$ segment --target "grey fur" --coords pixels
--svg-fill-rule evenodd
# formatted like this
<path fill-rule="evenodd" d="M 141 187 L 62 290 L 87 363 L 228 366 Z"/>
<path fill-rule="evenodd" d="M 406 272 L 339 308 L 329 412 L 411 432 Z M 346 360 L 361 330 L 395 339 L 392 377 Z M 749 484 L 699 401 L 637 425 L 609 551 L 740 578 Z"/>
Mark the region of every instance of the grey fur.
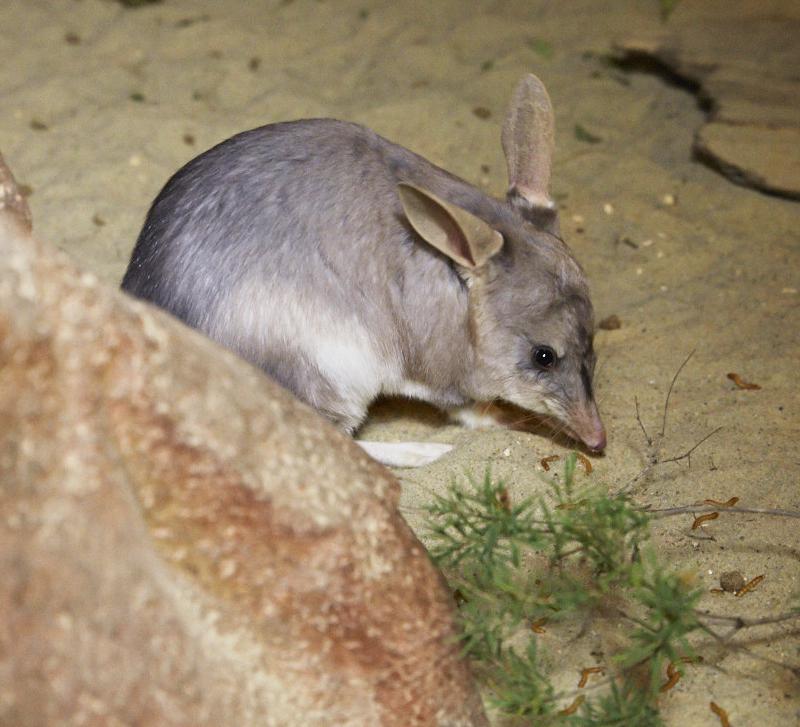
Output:
<path fill-rule="evenodd" d="M 359 426 L 371 401 L 380 394 L 413 395 L 445 408 L 498 397 L 554 418 L 593 449 L 602 449 L 606 439 L 591 395 L 593 315 L 585 276 L 564 243 L 555 234 L 558 219 L 546 188 L 550 169 L 510 179 L 509 200 L 499 201 L 409 151 L 356 124 L 324 118 L 269 125 L 237 135 L 192 160 L 171 178 L 153 203 L 121 286 L 132 294 L 157 304 L 257 365 L 320 412 L 350 432 Z M 397 191 L 403 183 L 429 196 L 448 232 L 444 248 L 437 249 L 415 231 Z M 457 219 L 459 210 L 503 236 L 498 251 L 473 266 L 446 249 L 448 239 L 473 244 Z M 543 89 L 531 88 L 531 75 L 520 84 L 504 132 L 504 143 L 537 144 L 537 122 L 518 108 L 534 94 L 541 114 Z M 536 344 L 550 345 L 560 356 L 553 370 L 540 372 L 530 361 Z M 543 154 L 515 154 L 519 158 L 549 165 L 552 148 Z"/>

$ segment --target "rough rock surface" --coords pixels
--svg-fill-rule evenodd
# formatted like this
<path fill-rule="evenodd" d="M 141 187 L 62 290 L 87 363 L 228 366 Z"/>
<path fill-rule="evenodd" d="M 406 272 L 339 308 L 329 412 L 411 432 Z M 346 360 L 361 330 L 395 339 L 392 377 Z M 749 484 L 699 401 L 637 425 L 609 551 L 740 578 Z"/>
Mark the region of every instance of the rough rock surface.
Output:
<path fill-rule="evenodd" d="M 453 641 L 452 600 L 421 546 L 397 512 L 398 487 L 392 476 L 343 436 L 255 370 L 162 314 L 99 284 L 92 274 L 79 274 L 65 258 L 29 236 L 27 211 L 5 169 L 0 217 L 0 585 L 0 725 L 80 724 L 85 725 L 485 725 L 482 707 Z"/>
<path fill-rule="evenodd" d="M 710 108 L 708 121 L 695 135 L 694 150 L 699 157 L 736 182 L 778 195 L 800 199 L 800 78 L 800 4 L 773 0 L 707 0 L 703 2 L 680 2 L 660 33 L 620 41 L 619 48 L 630 57 L 649 57 L 664 65 L 678 76 L 697 84 L 702 99 Z"/>

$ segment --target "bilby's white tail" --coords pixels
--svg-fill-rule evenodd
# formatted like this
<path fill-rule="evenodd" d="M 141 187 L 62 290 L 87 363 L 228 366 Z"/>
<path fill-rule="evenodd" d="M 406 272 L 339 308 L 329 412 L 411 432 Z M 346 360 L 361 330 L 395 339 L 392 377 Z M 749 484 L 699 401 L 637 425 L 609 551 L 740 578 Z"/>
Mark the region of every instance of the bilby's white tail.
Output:
<path fill-rule="evenodd" d="M 395 467 L 418 467 L 431 463 L 453 449 L 453 445 L 425 442 L 381 442 L 356 440 L 357 444 L 372 457 L 386 466 Z"/>

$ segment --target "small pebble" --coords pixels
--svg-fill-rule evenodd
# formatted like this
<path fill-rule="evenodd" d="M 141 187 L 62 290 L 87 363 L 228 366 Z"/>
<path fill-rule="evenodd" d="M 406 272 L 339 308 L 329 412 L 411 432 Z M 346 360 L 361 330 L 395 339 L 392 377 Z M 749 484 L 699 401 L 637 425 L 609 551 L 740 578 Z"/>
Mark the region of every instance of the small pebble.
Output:
<path fill-rule="evenodd" d="M 578 214 L 574 214 L 571 219 L 574 223 L 579 225 L 584 223 L 584 221 L 585 221 L 583 216 Z"/>
<path fill-rule="evenodd" d="M 664 257 L 664 252 L 660 250 L 658 252 L 657 250 L 656 256 L 659 260 L 660 259 Z"/>
<path fill-rule="evenodd" d="M 672 194 L 665 194 L 662 198 L 662 203 L 667 206 L 674 206 L 676 203 L 676 197 Z"/>
<path fill-rule="evenodd" d="M 721 573 L 719 582 L 722 589 L 727 592 L 737 592 L 743 588 L 745 584 L 745 580 L 742 574 L 736 571 L 735 571 Z"/>
<path fill-rule="evenodd" d="M 782 294 L 795 294 L 799 291 L 795 288 L 791 287 L 785 287 L 781 290 Z"/>
<path fill-rule="evenodd" d="M 605 330 L 616 330 L 621 328 L 622 324 L 621 320 L 616 314 L 612 314 L 601 320 L 598 324 L 598 328 Z"/>
<path fill-rule="evenodd" d="M 642 247 L 648 247 L 653 245 L 653 240 L 648 238 L 649 239 L 644 240 L 641 244 Z"/>
<path fill-rule="evenodd" d="M 133 167 L 137 167 L 141 165 L 142 161 L 141 157 L 138 155 L 132 155 L 129 159 L 129 165 Z"/>
<path fill-rule="evenodd" d="M 511 454 L 511 448 L 509 447 L 505 448 L 502 453 L 504 457 L 509 457 Z"/>
<path fill-rule="evenodd" d="M 644 271 L 643 272 L 643 268 L 640 267 L 636 269 L 636 274 L 638 275 L 642 275 Z"/>
<path fill-rule="evenodd" d="M 609 203 L 605 203 L 603 206 L 603 210 L 605 214 L 611 216 L 614 212 L 614 206 Z"/>

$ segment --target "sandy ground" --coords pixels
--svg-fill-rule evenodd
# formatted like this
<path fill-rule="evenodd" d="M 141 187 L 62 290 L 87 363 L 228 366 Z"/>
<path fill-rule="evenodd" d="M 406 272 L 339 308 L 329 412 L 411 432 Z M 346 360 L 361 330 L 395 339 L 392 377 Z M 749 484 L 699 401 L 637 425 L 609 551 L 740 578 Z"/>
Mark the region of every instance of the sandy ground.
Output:
<path fill-rule="evenodd" d="M 799 205 L 736 186 L 690 158 L 692 135 L 704 117 L 691 95 L 647 74 L 619 72 L 601 61 L 615 39 L 656 29 L 661 22 L 657 2 L 472 2 L 445 0 L 439 2 L 171 0 L 132 11 L 108 0 L 5 0 L 0 6 L 0 146 L 17 178 L 29 187 L 35 230 L 114 285 L 120 278 L 148 204 L 171 173 L 192 156 L 235 132 L 275 120 L 329 115 L 362 122 L 497 194 L 503 194 L 505 169 L 498 133 L 511 88 L 524 72 L 535 71 L 551 90 L 559 131 L 554 186 L 562 207 L 562 229 L 590 277 L 598 317 L 617 314 L 624 325 L 598 334 L 598 398 L 611 438 L 605 457 L 595 458 L 592 479 L 615 489 L 629 482 L 646 465 L 647 445 L 633 413 L 636 396 L 648 431 L 657 432 L 669 380 L 690 351 L 695 350 L 672 395 L 662 458 L 681 454 L 718 426 L 723 428 L 684 461 L 659 466 L 631 488 L 638 502 L 664 507 L 738 496 L 743 506 L 800 509 L 797 376 L 800 357 Z M 739 599 L 708 594 L 701 605 L 715 612 L 753 617 L 783 612 L 800 588 L 800 528 L 797 521 L 753 516 L 722 517 L 697 534 L 690 515 L 661 521 L 655 531 L 659 551 L 677 567 L 696 571 L 701 585 L 713 588 L 724 570 L 767 575 L 757 592 Z M 455 443 L 456 451 L 426 469 L 400 471 L 404 511 L 413 526 L 420 527 L 419 506 L 463 472 L 481 475 L 488 464 L 518 498 L 543 489 L 540 458 L 569 450 L 540 432 L 461 429 L 424 406 L 396 402 L 377 405 L 362 435 L 374 439 L 426 439 Z M 669 725 L 714 725 L 720 722 L 708 709 L 710 699 L 726 708 L 734 725 L 794 725 L 800 718 L 800 686 L 795 675 L 741 653 L 700 645 L 706 663 L 696 667 L 663 699 L 663 713 Z M 554 633 L 540 637 L 553 661 L 560 662 L 559 683 L 570 685 L 592 650 L 611 648 L 600 626 L 570 645 Z M 785 626 L 752 632 L 753 653 L 800 665 L 799 633 Z M 725 376 L 729 371 L 762 385 L 758 391 L 739 390 Z M 574 132 L 577 123 L 601 141 L 590 144 Z"/>

